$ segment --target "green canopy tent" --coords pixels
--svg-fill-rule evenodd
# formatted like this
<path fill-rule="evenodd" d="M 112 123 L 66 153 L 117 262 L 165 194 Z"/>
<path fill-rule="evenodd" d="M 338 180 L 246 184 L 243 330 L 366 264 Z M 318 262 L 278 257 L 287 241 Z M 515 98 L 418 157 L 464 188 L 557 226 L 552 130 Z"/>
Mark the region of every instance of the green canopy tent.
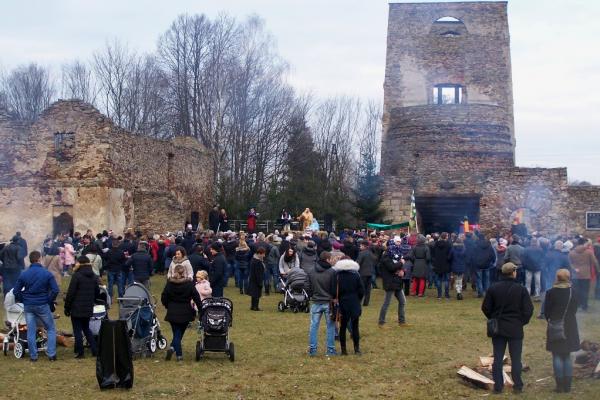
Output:
<path fill-rule="evenodd" d="M 410 227 L 409 226 L 409 221 L 391 225 L 383 224 L 371 223 L 367 223 L 367 227 L 372 229 L 381 230 L 391 230 Z"/>

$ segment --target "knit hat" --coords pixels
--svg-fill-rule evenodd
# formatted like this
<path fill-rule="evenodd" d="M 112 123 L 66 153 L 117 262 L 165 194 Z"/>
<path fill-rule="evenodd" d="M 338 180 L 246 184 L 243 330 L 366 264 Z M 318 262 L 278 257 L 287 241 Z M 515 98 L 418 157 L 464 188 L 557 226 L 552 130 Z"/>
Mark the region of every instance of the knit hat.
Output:
<path fill-rule="evenodd" d="M 509 262 L 503 265 L 501 270 L 503 275 L 508 275 L 517 270 L 518 267 L 513 263 Z"/>
<path fill-rule="evenodd" d="M 499 244 L 503 246 L 507 246 L 508 242 L 506 239 L 502 238 L 499 239 Z"/>
<path fill-rule="evenodd" d="M 569 240 L 568 240 L 563 243 L 563 252 L 567 252 L 571 251 L 574 246 L 572 242 Z"/>

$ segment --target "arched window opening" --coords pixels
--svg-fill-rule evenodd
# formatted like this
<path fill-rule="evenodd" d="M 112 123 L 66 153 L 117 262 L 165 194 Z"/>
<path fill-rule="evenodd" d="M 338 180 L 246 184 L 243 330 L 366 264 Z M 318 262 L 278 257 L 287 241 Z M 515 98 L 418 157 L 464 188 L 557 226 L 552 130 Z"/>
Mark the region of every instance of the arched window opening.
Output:
<path fill-rule="evenodd" d="M 463 92 L 463 88 L 461 85 L 453 84 L 440 84 L 433 87 L 433 104 L 441 105 L 450 104 L 459 104 L 463 103 L 464 99 Z"/>
<path fill-rule="evenodd" d="M 448 16 L 444 16 L 446 17 L 442 17 L 436 20 L 435 22 L 455 22 L 462 23 L 462 21 L 461 20 L 454 17 Z"/>
<path fill-rule="evenodd" d="M 432 26 L 431 31 L 432 34 L 437 35 L 444 37 L 459 37 L 468 33 L 467 29 L 463 22 L 459 19 L 454 17 L 449 16 L 445 16 L 435 20 Z"/>

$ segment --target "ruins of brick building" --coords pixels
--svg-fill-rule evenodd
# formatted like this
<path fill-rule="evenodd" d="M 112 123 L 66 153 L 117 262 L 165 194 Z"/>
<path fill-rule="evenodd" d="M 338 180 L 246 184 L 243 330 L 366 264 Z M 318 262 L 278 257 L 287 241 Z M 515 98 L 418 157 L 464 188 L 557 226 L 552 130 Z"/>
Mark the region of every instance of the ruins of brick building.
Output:
<path fill-rule="evenodd" d="M 539 231 L 547 234 L 578 232 L 597 237 L 599 230 L 586 230 L 586 212 L 600 210 L 600 186 L 576 187 L 568 185 L 566 168 L 522 168 L 515 166 L 515 141 L 509 34 L 506 2 L 463 2 L 459 3 L 397 3 L 389 5 L 389 14 L 386 71 L 385 75 L 381 173 L 384 178 L 384 207 L 389 218 L 395 222 L 408 221 L 411 210 L 411 192 L 415 192 L 417 219 L 421 232 L 456 231 L 464 216 L 472 223 L 479 223 L 483 231 L 489 234 L 509 231 L 516 215 L 520 215 L 530 231 Z"/>
<path fill-rule="evenodd" d="M 7 241 L 18 230 L 36 249 L 47 235 L 91 229 L 95 232 L 111 229 L 120 234 L 126 229 L 159 232 L 183 230 L 185 222 L 196 224 L 204 219 L 213 198 L 211 190 L 212 164 L 204 148 L 194 138 L 178 137 L 171 140 L 158 140 L 126 132 L 89 104 L 79 101 L 57 101 L 47 109 L 32 126 L 22 125 L 0 114 L 0 241 Z"/>

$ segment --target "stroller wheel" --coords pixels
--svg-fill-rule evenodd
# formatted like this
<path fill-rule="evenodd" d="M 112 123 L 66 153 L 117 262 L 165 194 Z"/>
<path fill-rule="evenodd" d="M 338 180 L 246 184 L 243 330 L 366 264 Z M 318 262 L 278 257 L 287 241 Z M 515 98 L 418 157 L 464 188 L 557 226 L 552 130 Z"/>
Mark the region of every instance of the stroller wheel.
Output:
<path fill-rule="evenodd" d="M 230 361 L 233 362 L 234 362 L 235 358 L 235 352 L 234 343 L 232 342 L 230 342 L 229 345 L 228 353 Z"/>
<path fill-rule="evenodd" d="M 202 358 L 204 351 L 203 342 L 199 340 L 199 341 L 196 342 L 196 352 L 195 357 L 196 361 L 200 361 L 201 357 Z"/>
<path fill-rule="evenodd" d="M 160 350 L 164 350 L 167 346 L 167 339 L 161 335 L 158 337 L 158 341 L 157 343 L 158 347 Z"/>
<path fill-rule="evenodd" d="M 307 313 L 311 312 L 310 311 L 310 306 L 307 304 L 304 308 L 304 312 Z"/>
<path fill-rule="evenodd" d="M 299 311 L 298 307 L 294 307 L 293 310 L 294 313 L 298 313 Z"/>
<path fill-rule="evenodd" d="M 17 341 L 14 345 L 14 354 L 17 359 L 23 358 L 25 351 L 23 344 Z"/>
<path fill-rule="evenodd" d="M 157 339 L 153 338 L 148 342 L 148 349 L 150 352 L 151 353 L 155 353 L 157 349 Z"/>
<path fill-rule="evenodd" d="M 278 311 L 283 312 L 285 311 L 285 305 L 281 300 L 278 304 Z"/>

